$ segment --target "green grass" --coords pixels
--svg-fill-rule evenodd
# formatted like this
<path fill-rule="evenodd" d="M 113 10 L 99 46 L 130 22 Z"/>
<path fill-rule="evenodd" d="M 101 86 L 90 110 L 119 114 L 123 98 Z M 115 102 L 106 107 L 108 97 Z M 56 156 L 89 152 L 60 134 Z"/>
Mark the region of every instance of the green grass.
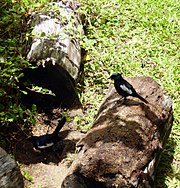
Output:
<path fill-rule="evenodd" d="M 21 171 L 22 174 L 25 179 L 31 182 L 33 181 L 33 176 L 32 175 L 25 171 Z"/>
<path fill-rule="evenodd" d="M 174 111 L 174 122 L 172 131 L 161 160 L 156 178 L 157 187 L 180 188 L 180 177 L 179 173 L 180 165 L 180 143 L 179 139 L 180 133 L 180 108 L 179 110 L 180 102 L 179 96 L 180 90 L 180 74 L 179 51 L 180 35 L 178 21 L 179 23 L 179 11 L 180 7 L 179 0 L 111 0 L 79 0 L 81 4 L 81 11 L 85 16 L 85 35 L 81 41 L 82 47 L 86 49 L 88 53 L 84 57 L 84 91 L 80 93 L 80 99 L 86 112 L 83 118 L 76 117 L 74 122 L 82 128 L 86 129 L 91 127 L 95 116 L 106 94 L 111 83 L 108 78 L 112 72 L 121 72 L 127 76 L 150 76 L 156 80 L 172 98 Z M 18 71 L 21 65 L 25 60 L 21 59 L 24 49 L 25 39 L 23 27 L 25 20 L 24 20 L 28 13 L 40 10 L 48 0 L 34 1 L 27 0 L 15 1 L 8 0 L 1 3 L 1 16 L 2 20 L 0 23 L 1 28 L 3 28 L 1 35 L 1 40 L 0 51 L 7 59 L 7 69 L 3 77 L 5 85 L 9 86 L 9 82 L 6 82 L 6 78 L 12 78 L 12 71 L 18 69 L 14 77 L 19 76 Z M 32 177 L 28 174 L 24 174 L 30 181 Z M 20 111 L 11 114 L 21 114 L 21 108 Z M 5 94 L 6 98 L 12 95 Z M 10 105 L 12 96 L 9 100 Z M 23 49 L 18 47 L 22 45 Z M 15 68 L 10 67 L 9 64 Z M 6 116 L 2 116 L 7 119 Z"/>
<path fill-rule="evenodd" d="M 180 163 L 180 143 L 179 139 L 180 133 L 180 106 L 179 96 L 180 90 L 180 63 L 179 59 L 180 55 L 179 50 L 180 37 L 179 28 L 179 13 L 180 5 L 178 0 L 114 0 L 110 1 L 106 0 L 81 0 L 81 10 L 85 15 L 85 27 L 86 37 L 82 40 L 82 45 L 87 51 L 85 65 L 85 89 L 81 96 L 81 100 L 86 110 L 86 115 L 83 120 L 78 124 L 83 124 L 86 128 L 91 126 L 98 109 L 111 83 L 108 78 L 112 72 L 121 72 L 127 76 L 150 76 L 155 79 L 170 96 L 173 102 L 174 118 L 173 128 L 171 134 L 160 163 L 158 173 L 156 177 L 156 183 L 158 187 L 176 187 L 180 186 L 180 179 L 179 175 Z"/>

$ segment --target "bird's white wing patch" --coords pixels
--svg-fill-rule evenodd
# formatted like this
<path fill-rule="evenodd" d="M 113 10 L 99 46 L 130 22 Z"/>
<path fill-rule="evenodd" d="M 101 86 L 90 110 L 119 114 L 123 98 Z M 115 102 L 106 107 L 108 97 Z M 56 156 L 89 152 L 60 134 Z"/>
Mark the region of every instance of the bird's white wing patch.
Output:
<path fill-rule="evenodd" d="M 128 89 L 124 84 L 119 86 L 121 87 L 120 88 L 124 91 L 128 93 L 130 96 L 132 94 L 132 90 Z"/>
<path fill-rule="evenodd" d="M 38 146 L 38 148 L 42 149 L 47 148 L 55 144 L 52 142 L 51 143 L 47 143 L 47 144 L 42 146 Z"/>

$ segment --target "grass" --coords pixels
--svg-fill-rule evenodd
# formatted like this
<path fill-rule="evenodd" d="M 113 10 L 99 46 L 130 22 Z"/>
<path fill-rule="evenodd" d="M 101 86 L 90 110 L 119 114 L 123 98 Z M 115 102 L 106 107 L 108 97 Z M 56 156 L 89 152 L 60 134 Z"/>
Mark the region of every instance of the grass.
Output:
<path fill-rule="evenodd" d="M 155 79 L 170 96 L 173 102 L 174 116 L 173 128 L 168 142 L 162 156 L 156 178 L 157 187 L 161 187 L 176 188 L 180 187 L 180 177 L 179 173 L 180 165 L 180 143 L 179 139 L 180 133 L 180 108 L 179 110 L 180 102 L 179 96 L 180 88 L 180 78 L 179 47 L 180 40 L 179 25 L 179 12 L 180 6 L 178 0 L 111 0 L 79 0 L 81 5 L 81 11 L 85 16 L 85 35 L 81 41 L 81 45 L 87 52 L 83 58 L 84 68 L 84 91 L 80 93 L 80 99 L 86 111 L 85 117 L 75 117 L 75 123 L 81 127 L 87 129 L 91 127 L 95 116 L 99 107 L 105 96 L 111 83 L 108 78 L 112 72 L 121 72 L 127 76 L 150 76 Z M 18 53 L 11 57 L 21 57 L 21 49 L 16 47 L 16 40 L 21 41 L 17 44 L 24 44 L 25 37 L 20 36 L 23 31 L 19 28 L 22 21 L 22 16 L 25 12 L 29 13 L 35 10 L 38 11 L 48 0 L 32 1 L 27 0 L 15 1 L 8 0 L 7 2 L 2 2 L 2 10 L 9 2 L 12 7 L 7 11 L 1 15 L 4 21 L 0 22 L 4 27 L 3 32 L 1 34 L 2 40 L 6 42 L 8 58 L 18 49 Z M 12 65 L 21 61 L 17 59 L 9 59 Z M 25 172 L 24 176 L 31 181 L 33 177 Z M 0 48 L 4 52 L 3 44 Z"/>
<path fill-rule="evenodd" d="M 86 128 L 91 126 L 94 118 L 101 103 L 106 94 L 110 84 L 108 78 L 112 72 L 121 72 L 126 76 L 150 76 L 157 81 L 170 96 L 173 102 L 174 116 L 174 121 L 172 131 L 161 160 L 156 178 L 156 183 L 158 187 L 180 187 L 180 178 L 179 174 L 180 164 L 180 143 L 179 139 L 180 133 L 180 110 L 178 107 L 180 104 L 179 94 L 180 90 L 180 66 L 179 59 L 180 55 L 179 50 L 180 37 L 179 28 L 179 12 L 180 6 L 178 0 L 114 0 L 110 1 L 106 0 L 80 0 L 81 6 L 81 10 L 85 15 L 85 29 L 86 35 L 82 41 L 82 47 L 86 49 L 88 53 L 84 56 L 85 62 L 84 67 L 85 81 L 84 79 L 85 88 L 80 97 L 83 104 L 86 110 L 86 115 L 79 124 L 83 124 Z"/>
<path fill-rule="evenodd" d="M 22 174 L 25 179 L 31 182 L 33 181 L 33 176 L 26 171 L 21 171 Z"/>

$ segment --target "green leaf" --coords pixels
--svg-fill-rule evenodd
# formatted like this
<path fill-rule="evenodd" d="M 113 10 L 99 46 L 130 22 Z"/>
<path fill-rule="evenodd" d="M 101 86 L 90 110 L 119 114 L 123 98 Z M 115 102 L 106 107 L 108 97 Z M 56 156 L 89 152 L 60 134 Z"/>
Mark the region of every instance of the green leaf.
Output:
<path fill-rule="evenodd" d="M 43 37 L 47 36 L 46 35 L 45 31 L 44 33 L 43 31 L 40 36 Z"/>

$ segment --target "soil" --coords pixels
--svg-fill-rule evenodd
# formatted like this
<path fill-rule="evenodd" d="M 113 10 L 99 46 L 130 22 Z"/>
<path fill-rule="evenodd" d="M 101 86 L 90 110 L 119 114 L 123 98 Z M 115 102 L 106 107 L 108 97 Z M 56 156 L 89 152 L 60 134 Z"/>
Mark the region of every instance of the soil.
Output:
<path fill-rule="evenodd" d="M 51 148 L 47 149 L 43 151 L 35 151 L 31 143 L 26 140 L 27 136 L 24 136 L 24 140 L 23 138 L 17 135 L 20 139 L 12 146 L 14 155 L 16 160 L 21 164 L 20 166 L 21 172 L 26 173 L 25 184 L 25 188 L 60 188 L 63 180 L 68 172 L 70 166 L 76 156 L 76 144 L 85 134 L 72 125 L 72 120 L 75 114 L 79 113 L 79 111 L 71 112 L 71 114 L 67 116 L 70 117 L 71 121 L 65 123 L 64 127 L 62 129 L 59 133 L 59 137 L 61 138 L 61 141 Z M 57 125 L 58 119 L 60 119 L 62 115 L 62 109 L 53 109 L 53 113 L 39 113 L 37 117 L 37 121 L 35 126 L 32 126 L 32 135 L 43 135 L 48 133 L 52 133 Z M 32 177 L 32 180 L 29 178 Z"/>

